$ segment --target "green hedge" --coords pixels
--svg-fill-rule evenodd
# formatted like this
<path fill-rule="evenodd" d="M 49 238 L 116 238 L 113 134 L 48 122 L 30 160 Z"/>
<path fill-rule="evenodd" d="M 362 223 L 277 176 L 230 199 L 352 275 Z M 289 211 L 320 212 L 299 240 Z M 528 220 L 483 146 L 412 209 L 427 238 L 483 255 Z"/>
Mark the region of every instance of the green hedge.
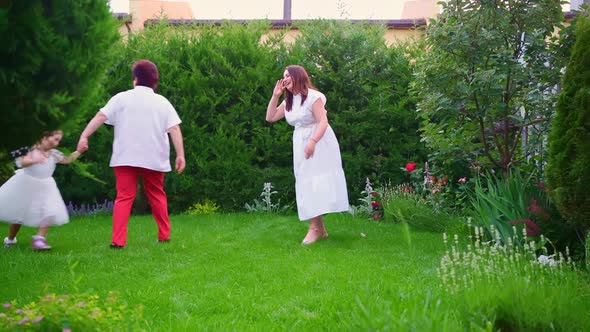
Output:
<path fill-rule="evenodd" d="M 132 87 L 130 68 L 137 59 L 148 58 L 158 65 L 161 77 L 158 92 L 167 97 L 176 108 L 181 118 L 188 167 L 182 175 L 171 173 L 165 178 L 171 212 L 183 212 L 195 202 L 211 200 L 227 211 L 243 210 L 245 204 L 259 197 L 264 182 L 272 182 L 282 203 L 294 201 L 294 179 L 292 171 L 291 127 L 284 122 L 269 124 L 265 122 L 265 111 L 275 83 L 288 64 L 301 64 L 307 68 L 315 85 L 326 94 L 329 119 L 340 141 L 351 201 L 355 202 L 364 186 L 366 176 L 373 181 L 400 181 L 403 175 L 399 168 L 408 160 L 424 154 L 417 130 L 418 126 L 414 116 L 414 102 L 408 97 L 407 88 L 412 74 L 402 47 L 387 48 L 382 37 L 384 27 L 328 21 L 319 21 L 300 27 L 302 35 L 293 45 L 282 43 L 282 33 L 262 40 L 269 31 L 268 21 L 243 25 L 227 23 L 222 26 L 194 26 L 172 27 L 162 24 L 147 29 L 140 34 L 132 35 L 117 51 L 117 60 L 104 84 L 103 103 L 118 92 Z M 112 138 L 111 129 L 103 125 L 90 140 L 90 149 L 82 159 L 86 171 L 103 180 L 105 185 L 74 173 L 81 173 L 74 168 L 61 167 L 56 173 L 65 201 L 88 202 L 114 198 L 113 174 L 108 167 Z M 64 144 L 73 145 L 77 139 L 77 133 L 67 137 Z M 86 118 L 93 117 L 94 109 Z"/>

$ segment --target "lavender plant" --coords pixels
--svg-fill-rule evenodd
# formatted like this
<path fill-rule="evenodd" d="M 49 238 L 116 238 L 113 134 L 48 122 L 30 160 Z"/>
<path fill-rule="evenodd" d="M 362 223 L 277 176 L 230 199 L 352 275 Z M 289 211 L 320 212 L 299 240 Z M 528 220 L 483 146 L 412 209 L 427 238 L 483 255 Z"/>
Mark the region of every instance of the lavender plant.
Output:
<path fill-rule="evenodd" d="M 575 270 L 575 265 L 569 255 L 569 249 L 564 255 L 560 252 L 553 255 L 548 255 L 545 244 L 549 242 L 541 234 L 539 242 L 526 237 L 526 230 L 522 229 L 523 235 L 521 239 L 515 236 L 505 239 L 499 230 L 493 229 L 493 239 L 486 241 L 486 230 L 479 226 L 473 226 L 473 233 L 469 235 L 469 241 L 463 250 L 460 244 L 458 234 L 454 236 L 451 244 L 447 235 L 443 232 L 443 240 L 447 248 L 437 270 L 444 288 L 447 292 L 454 293 L 476 288 L 482 283 L 502 285 L 507 278 L 523 277 L 532 282 L 536 282 L 540 279 L 550 279 L 556 281 L 564 277 L 567 270 Z M 471 219 L 468 219 L 468 224 L 471 229 Z M 522 244 L 522 238 L 525 238 L 526 243 Z"/>
<path fill-rule="evenodd" d="M 114 206 L 114 201 L 110 201 L 105 199 L 103 203 L 98 203 L 88 204 L 84 203 L 77 205 L 70 201 L 66 207 L 70 216 L 78 216 L 95 215 L 108 214 L 112 213 Z"/>

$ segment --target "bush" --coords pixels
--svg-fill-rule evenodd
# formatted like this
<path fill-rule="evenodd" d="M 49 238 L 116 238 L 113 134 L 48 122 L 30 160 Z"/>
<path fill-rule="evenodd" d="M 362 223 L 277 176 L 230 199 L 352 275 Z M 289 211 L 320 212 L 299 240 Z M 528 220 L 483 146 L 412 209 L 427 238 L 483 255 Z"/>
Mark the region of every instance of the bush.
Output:
<path fill-rule="evenodd" d="M 217 203 L 223 211 L 239 211 L 258 194 L 259 183 L 271 182 L 277 191 L 276 199 L 285 202 L 295 202 L 292 156 L 292 128 L 285 123 L 271 125 L 265 122 L 265 111 L 276 80 L 281 77 L 286 65 L 296 63 L 305 65 L 317 87 L 327 95 L 330 121 L 339 137 L 348 189 L 363 186 L 366 177 L 396 180 L 403 176 L 398 166 L 410 156 L 422 153 L 413 112 L 413 103 L 406 93 L 411 74 L 402 48 L 387 48 L 382 39 L 383 27 L 318 21 L 301 28 L 303 35 L 292 45 L 284 44 L 280 35 L 267 37 L 269 22 L 255 22 L 245 25 L 235 24 L 171 27 L 164 23 L 150 27 L 139 34 L 130 36 L 127 42 L 118 45 L 115 65 L 109 69 L 108 78 L 100 97 L 104 104 L 114 94 L 132 87 L 130 67 L 139 58 L 148 58 L 158 65 L 161 76 L 157 92 L 168 98 L 179 113 L 184 138 L 187 167 L 182 176 L 171 172 L 166 176 L 165 185 L 169 200 L 169 210 L 174 213 L 184 212 L 193 204 L 207 198 Z M 90 139 L 90 149 L 82 158 L 85 169 L 97 179 L 72 176 L 74 169 L 58 168 L 55 175 L 65 200 L 79 203 L 114 199 L 114 176 L 107 166 L 112 142 L 112 129 L 103 125 Z M 78 136 L 64 138 L 64 145 L 75 145 Z M 349 190 L 352 202 L 358 198 L 358 190 Z M 324 32 L 331 34 L 333 39 L 324 36 Z M 325 64 L 317 57 L 320 52 Z"/>
<path fill-rule="evenodd" d="M 186 214 L 190 215 L 194 215 L 213 214 L 217 213 L 219 209 L 219 206 L 214 202 L 208 199 L 204 199 L 203 201 L 195 203 L 186 211 Z"/>

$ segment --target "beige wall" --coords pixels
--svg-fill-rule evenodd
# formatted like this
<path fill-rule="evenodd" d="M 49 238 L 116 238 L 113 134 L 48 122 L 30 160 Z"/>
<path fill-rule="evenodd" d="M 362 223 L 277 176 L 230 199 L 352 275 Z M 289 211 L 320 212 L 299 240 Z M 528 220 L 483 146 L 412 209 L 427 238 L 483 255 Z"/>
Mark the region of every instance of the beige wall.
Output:
<path fill-rule="evenodd" d="M 440 6 L 437 4 L 438 0 L 406 0 L 404 2 L 401 17 L 403 19 L 431 18 L 433 18 L 440 13 Z"/>
<path fill-rule="evenodd" d="M 183 1 L 169 1 L 147 0 L 129 0 L 129 12 L 132 18 L 131 31 L 138 31 L 144 29 L 144 22 L 149 19 L 160 19 L 165 17 L 169 19 L 194 19 L 193 12 L 190 3 Z"/>
<path fill-rule="evenodd" d="M 189 0 L 119 0 L 115 1 L 111 0 L 114 9 L 118 8 L 122 10 L 128 7 L 129 17 L 119 29 L 120 33 L 124 36 L 131 32 L 137 32 L 143 30 L 145 21 L 149 19 L 159 19 L 165 16 L 169 19 L 195 19 L 195 14 L 200 9 L 191 7 L 198 3 L 204 6 L 204 2 L 197 2 Z M 387 0 L 387 7 L 392 16 L 398 16 L 389 18 L 390 20 L 403 19 L 417 19 L 434 17 L 439 13 L 440 9 L 437 0 Z M 384 37 L 388 44 L 392 44 L 397 40 L 402 40 L 415 37 L 422 33 L 416 29 L 396 28 L 389 28 Z M 285 38 L 285 42 L 292 42 L 301 33 L 296 29 L 288 32 Z M 250 0 L 233 0 L 232 4 L 233 10 L 239 10 L 239 7 L 245 5 Z M 214 6 L 219 5 L 214 2 L 207 2 L 206 6 Z M 267 0 L 270 1 L 280 1 L 282 6 L 282 0 Z M 294 2 L 303 0 L 291 0 Z"/>

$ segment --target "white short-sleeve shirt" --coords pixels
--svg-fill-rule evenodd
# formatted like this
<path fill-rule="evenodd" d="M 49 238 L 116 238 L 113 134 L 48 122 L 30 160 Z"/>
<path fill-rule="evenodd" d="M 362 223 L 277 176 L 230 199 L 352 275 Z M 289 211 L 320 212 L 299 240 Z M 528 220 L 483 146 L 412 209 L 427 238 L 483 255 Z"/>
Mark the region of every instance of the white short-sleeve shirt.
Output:
<path fill-rule="evenodd" d="M 107 117 L 106 124 L 114 126 L 114 134 L 113 149 L 110 163 L 110 167 L 121 166 L 129 166 L 140 167 L 157 171 L 166 172 L 171 171 L 170 158 L 170 145 L 168 135 L 169 129 L 181 123 L 179 116 L 170 102 L 164 97 L 154 92 L 151 88 L 137 85 L 134 89 L 119 93 L 111 98 L 108 102 L 100 111 Z"/>

